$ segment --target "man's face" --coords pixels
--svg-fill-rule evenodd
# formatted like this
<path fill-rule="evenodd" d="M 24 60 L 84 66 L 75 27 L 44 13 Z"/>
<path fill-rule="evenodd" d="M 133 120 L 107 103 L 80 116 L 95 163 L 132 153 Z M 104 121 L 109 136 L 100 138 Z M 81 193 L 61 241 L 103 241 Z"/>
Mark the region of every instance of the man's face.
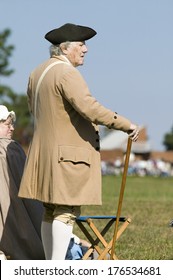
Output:
<path fill-rule="evenodd" d="M 71 42 L 67 49 L 66 50 L 66 56 L 75 68 L 76 67 L 80 65 L 83 65 L 84 61 L 84 56 L 86 52 L 87 54 L 87 48 L 85 44 L 85 42 Z"/>
<path fill-rule="evenodd" d="M 7 120 L 3 121 L 0 121 L 0 137 L 4 138 L 8 138 L 11 139 L 13 135 L 14 129 L 14 125 L 10 116 L 9 118 L 8 116 Z"/>

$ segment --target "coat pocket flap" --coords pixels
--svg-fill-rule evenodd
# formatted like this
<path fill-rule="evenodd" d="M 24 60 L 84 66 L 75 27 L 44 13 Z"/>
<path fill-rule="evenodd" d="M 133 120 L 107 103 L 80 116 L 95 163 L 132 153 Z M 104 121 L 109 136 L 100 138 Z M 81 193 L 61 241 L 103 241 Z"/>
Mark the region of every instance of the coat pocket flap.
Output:
<path fill-rule="evenodd" d="M 59 162 L 64 161 L 71 161 L 76 163 L 79 162 L 83 162 L 90 165 L 91 163 L 91 150 L 86 148 L 77 147 L 71 146 L 59 146 L 59 153 L 58 158 Z"/>

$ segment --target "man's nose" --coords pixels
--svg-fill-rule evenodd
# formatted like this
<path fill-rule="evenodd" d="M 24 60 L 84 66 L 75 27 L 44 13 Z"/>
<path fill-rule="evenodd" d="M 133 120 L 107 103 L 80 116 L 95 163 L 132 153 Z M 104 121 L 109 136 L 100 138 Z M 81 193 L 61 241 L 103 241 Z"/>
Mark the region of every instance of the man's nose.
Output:
<path fill-rule="evenodd" d="M 88 49 L 86 45 L 83 45 L 83 51 L 84 53 L 88 52 Z"/>

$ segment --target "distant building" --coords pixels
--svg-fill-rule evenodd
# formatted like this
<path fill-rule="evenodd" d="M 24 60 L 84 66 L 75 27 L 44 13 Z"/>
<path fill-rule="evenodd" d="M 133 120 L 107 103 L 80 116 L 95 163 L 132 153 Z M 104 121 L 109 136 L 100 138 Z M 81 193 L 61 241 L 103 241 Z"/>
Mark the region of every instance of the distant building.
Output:
<path fill-rule="evenodd" d="M 101 159 L 102 161 L 113 162 L 118 159 L 119 159 L 123 160 L 125 152 L 126 152 L 128 135 L 127 134 L 120 131 L 116 130 L 112 131 L 100 141 Z M 173 151 L 164 151 L 162 152 L 158 151 L 154 151 L 153 147 L 148 139 L 146 127 L 142 126 L 140 129 L 140 133 L 138 141 L 132 143 L 131 153 L 135 155 L 135 159 L 147 160 L 150 159 L 154 160 L 161 159 L 167 162 L 169 162 L 173 164 Z"/>

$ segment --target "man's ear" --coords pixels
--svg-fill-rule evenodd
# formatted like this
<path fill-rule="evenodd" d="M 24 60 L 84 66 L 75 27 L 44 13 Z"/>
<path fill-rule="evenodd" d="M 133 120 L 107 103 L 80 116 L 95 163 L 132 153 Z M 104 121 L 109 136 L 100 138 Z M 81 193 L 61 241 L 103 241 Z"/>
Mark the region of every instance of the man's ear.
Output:
<path fill-rule="evenodd" d="M 66 44 L 62 43 L 61 42 L 60 47 L 61 51 L 66 55 L 67 53 L 67 49 Z"/>

